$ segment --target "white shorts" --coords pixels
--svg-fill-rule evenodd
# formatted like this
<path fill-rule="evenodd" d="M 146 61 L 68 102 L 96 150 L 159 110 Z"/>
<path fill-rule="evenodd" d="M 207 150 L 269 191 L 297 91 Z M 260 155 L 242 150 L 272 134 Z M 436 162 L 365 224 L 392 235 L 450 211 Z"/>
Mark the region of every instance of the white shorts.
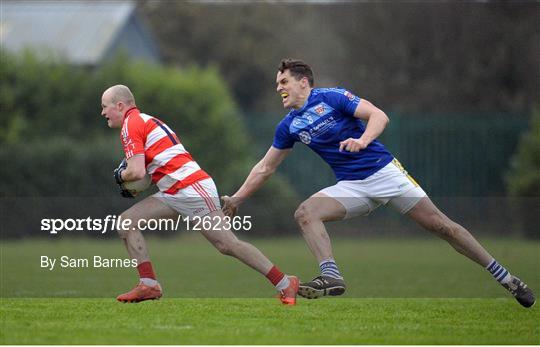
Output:
<path fill-rule="evenodd" d="M 208 178 L 197 182 L 185 188 L 180 190 L 174 195 L 164 193 L 160 191 L 152 195 L 176 211 L 181 215 L 185 217 L 204 216 L 210 213 L 221 209 L 219 197 L 214 181 L 210 178 Z"/>
<path fill-rule="evenodd" d="M 427 195 L 414 179 L 407 173 L 396 158 L 393 161 L 375 173 L 364 180 L 346 181 L 339 181 L 336 185 L 322 189 L 320 192 L 339 201 L 346 208 L 346 214 L 345 219 L 357 216 L 366 216 L 382 204 L 387 204 L 403 214 L 407 213 L 418 202 Z"/>

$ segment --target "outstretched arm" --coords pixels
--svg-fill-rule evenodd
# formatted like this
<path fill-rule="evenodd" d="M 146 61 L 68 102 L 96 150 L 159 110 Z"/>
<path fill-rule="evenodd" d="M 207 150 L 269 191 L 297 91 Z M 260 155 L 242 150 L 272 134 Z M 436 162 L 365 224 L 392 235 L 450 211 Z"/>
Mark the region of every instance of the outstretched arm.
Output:
<path fill-rule="evenodd" d="M 358 105 L 354 113 L 354 117 L 367 121 L 366 128 L 362 136 L 358 139 L 350 138 L 340 142 L 340 151 L 344 150 L 352 152 L 358 152 L 366 147 L 381 134 L 389 122 L 388 116 L 381 110 L 365 99 L 362 99 Z"/>
<path fill-rule="evenodd" d="M 291 150 L 289 149 L 281 150 L 271 146 L 266 154 L 252 169 L 244 183 L 232 197 L 226 196 L 222 196 L 223 204 L 223 210 L 226 215 L 231 216 L 235 215 L 240 204 L 255 192 L 268 180 Z"/>

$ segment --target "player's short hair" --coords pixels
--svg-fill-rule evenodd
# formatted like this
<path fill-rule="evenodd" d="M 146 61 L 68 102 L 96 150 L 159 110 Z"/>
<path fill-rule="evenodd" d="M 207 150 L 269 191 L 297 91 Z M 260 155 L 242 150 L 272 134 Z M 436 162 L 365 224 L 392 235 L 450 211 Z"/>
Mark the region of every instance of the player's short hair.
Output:
<path fill-rule="evenodd" d="M 283 74 L 285 70 L 289 70 L 291 75 L 296 79 L 299 80 L 305 77 L 307 78 L 309 83 L 310 87 L 314 87 L 314 81 L 313 72 L 310 66 L 301 60 L 290 58 L 285 58 L 281 60 L 278 70 Z"/>
<path fill-rule="evenodd" d="M 124 85 L 115 85 L 108 89 L 111 89 L 111 96 L 112 102 L 116 103 L 117 102 L 122 102 L 128 105 L 135 105 L 135 99 L 132 93 L 128 87 Z"/>

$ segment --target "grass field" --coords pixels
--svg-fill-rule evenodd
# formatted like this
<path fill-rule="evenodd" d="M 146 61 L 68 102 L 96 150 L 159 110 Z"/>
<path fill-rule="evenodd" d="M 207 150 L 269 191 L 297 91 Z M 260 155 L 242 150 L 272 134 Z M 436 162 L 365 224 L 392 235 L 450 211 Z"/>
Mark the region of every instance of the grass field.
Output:
<path fill-rule="evenodd" d="M 282 306 L 272 296 L 275 292 L 263 277 L 234 260 L 220 255 L 198 235 L 185 235 L 180 238 L 167 240 L 149 239 L 152 258 L 166 294 L 162 300 L 137 304 L 121 304 L 114 301 L 115 295 L 132 287 L 136 281 L 135 269 L 57 268 L 52 271 L 40 268 L 40 255 L 90 258 L 95 255 L 116 258 L 126 256 L 120 241 L 91 241 L 87 239 L 44 241 L 3 242 L 1 248 L 1 267 L 0 344 L 350 344 L 540 344 L 540 315 L 538 306 L 524 310 L 492 280 L 484 270 L 459 255 L 440 240 L 335 240 L 334 245 L 337 260 L 347 281 L 348 291 L 344 297 L 308 301 L 301 298 L 295 307 Z M 540 288 L 540 243 L 514 240 L 482 240 L 489 250 L 510 269 L 527 281 L 534 290 Z M 301 239 L 252 240 L 285 271 L 307 279 L 317 274 L 317 266 Z"/>
<path fill-rule="evenodd" d="M 2 304 L 2 343 L 13 344 L 242 344 L 539 344 L 538 322 L 540 317 L 537 309 L 531 311 L 522 309 L 509 299 L 354 299 L 303 301 L 295 307 L 283 307 L 270 299 L 164 299 L 159 301 L 128 305 L 116 303 L 110 299 L 10 299 Z"/>

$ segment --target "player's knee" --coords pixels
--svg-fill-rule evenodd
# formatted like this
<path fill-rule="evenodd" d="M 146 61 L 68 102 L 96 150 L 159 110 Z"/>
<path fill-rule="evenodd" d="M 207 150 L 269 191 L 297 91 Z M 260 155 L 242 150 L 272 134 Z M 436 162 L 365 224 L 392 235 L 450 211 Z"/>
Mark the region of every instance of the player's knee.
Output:
<path fill-rule="evenodd" d="M 128 231 L 126 230 L 117 230 L 118 236 L 122 239 L 126 239 L 128 235 Z"/>
<path fill-rule="evenodd" d="M 448 219 L 438 214 L 434 214 L 431 218 L 428 227 L 429 230 L 441 237 L 445 239 L 454 239 L 458 230 L 455 223 Z"/>
<path fill-rule="evenodd" d="M 317 215 L 315 210 L 311 205 L 306 203 L 302 203 L 295 212 L 294 217 L 298 224 L 301 226 L 309 224 L 317 219 Z"/>
<path fill-rule="evenodd" d="M 133 229 L 131 225 L 128 227 L 121 223 L 118 223 L 116 230 L 118 234 L 121 239 L 125 239 L 127 238 L 129 234 Z M 122 213 L 119 218 L 119 220 L 132 220 L 130 215 L 126 213 Z"/>

